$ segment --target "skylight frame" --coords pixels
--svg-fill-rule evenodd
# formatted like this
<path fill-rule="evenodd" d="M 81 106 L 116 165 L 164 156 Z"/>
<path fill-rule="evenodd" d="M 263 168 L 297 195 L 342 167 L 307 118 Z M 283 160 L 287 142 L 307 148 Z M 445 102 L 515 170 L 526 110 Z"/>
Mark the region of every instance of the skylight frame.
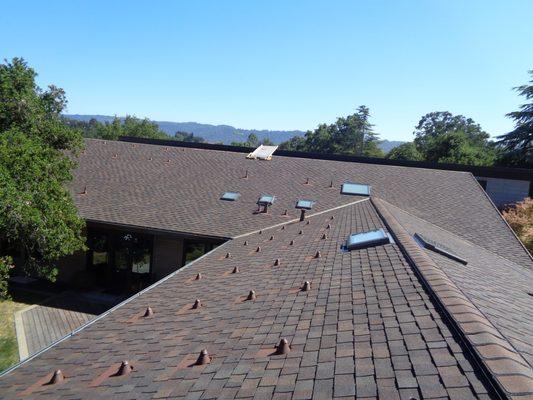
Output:
<path fill-rule="evenodd" d="M 341 194 L 348 195 L 370 196 L 371 194 L 371 186 L 366 184 L 359 183 L 353 182 L 346 182 L 341 185 Z"/>
<path fill-rule="evenodd" d="M 349 235 L 346 241 L 345 249 L 349 251 L 356 250 L 388 244 L 394 243 L 390 235 L 382 228 L 373 230 Z"/>
<path fill-rule="evenodd" d="M 235 201 L 239 199 L 241 195 L 240 194 L 239 192 L 227 191 L 228 192 L 224 192 L 220 197 L 220 200 L 227 201 Z"/>
<path fill-rule="evenodd" d="M 264 195 L 261 195 L 257 202 L 258 205 L 261 205 L 265 206 L 271 205 L 275 202 L 276 198 L 274 195 L 262 194 Z"/>
<path fill-rule="evenodd" d="M 297 201 L 295 207 L 297 209 L 307 210 L 311 210 L 314 205 L 316 202 L 312 200 L 305 199 L 301 199 Z"/>
<path fill-rule="evenodd" d="M 468 265 L 468 261 L 457 255 L 452 252 L 444 246 L 439 243 L 432 240 L 426 237 L 419 233 L 415 232 L 413 236 L 416 242 L 422 247 L 429 250 L 433 251 L 453 260 L 458 262 L 464 265 Z"/>

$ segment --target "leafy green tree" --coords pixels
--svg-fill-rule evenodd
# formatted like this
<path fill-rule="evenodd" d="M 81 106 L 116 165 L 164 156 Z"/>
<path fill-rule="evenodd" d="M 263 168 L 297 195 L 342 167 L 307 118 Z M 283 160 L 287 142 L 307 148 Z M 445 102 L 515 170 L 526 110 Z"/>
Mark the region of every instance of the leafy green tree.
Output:
<path fill-rule="evenodd" d="M 424 161 L 447 163 L 451 163 L 475 165 L 493 165 L 497 155 L 497 151 L 493 143 L 488 140 L 490 136 L 473 120 L 460 115 L 453 115 L 448 112 L 432 112 L 422 117 L 414 131 L 415 138 L 414 143 L 417 149 L 422 154 Z"/>
<path fill-rule="evenodd" d="M 0 258 L 3 264 L 8 264 L 11 256 L 20 271 L 53 280 L 57 272 L 55 265 L 57 259 L 84 247 L 82 232 L 85 223 L 78 215 L 71 197 L 64 185 L 71 179 L 71 172 L 75 164 L 68 154 L 77 152 L 84 145 L 80 132 L 64 124 L 60 115 L 67 103 L 64 91 L 54 86 L 50 86 L 45 92 L 35 84 L 36 73 L 22 59 L 17 58 L 0 65 Z"/>
<path fill-rule="evenodd" d="M 386 156 L 387 159 L 404 160 L 423 161 L 423 156 L 418 150 L 416 146 L 413 142 L 407 142 L 395 147 L 389 151 Z"/>
<path fill-rule="evenodd" d="M 373 126 L 369 121 L 370 116 L 369 109 L 364 106 L 360 106 L 355 113 L 346 117 L 339 117 L 334 125 L 321 124 L 313 131 L 308 131 L 303 138 L 294 138 L 281 144 L 282 149 L 321 153 L 345 154 L 375 157 L 382 157 L 383 153 L 379 148 L 379 139 L 377 134 L 372 130 Z"/>
<path fill-rule="evenodd" d="M 174 136 L 175 139 L 179 141 L 201 143 L 205 142 L 204 138 L 198 136 L 194 136 L 194 134 L 192 133 L 177 131 Z"/>
<path fill-rule="evenodd" d="M 519 111 L 509 113 L 506 115 L 515 121 L 515 129 L 508 133 L 498 137 L 498 144 L 507 152 L 500 158 L 500 163 L 517 166 L 533 166 L 533 70 L 528 71 L 532 78 L 528 84 L 514 88 L 518 93 L 526 98 L 526 103 L 521 105 Z"/>

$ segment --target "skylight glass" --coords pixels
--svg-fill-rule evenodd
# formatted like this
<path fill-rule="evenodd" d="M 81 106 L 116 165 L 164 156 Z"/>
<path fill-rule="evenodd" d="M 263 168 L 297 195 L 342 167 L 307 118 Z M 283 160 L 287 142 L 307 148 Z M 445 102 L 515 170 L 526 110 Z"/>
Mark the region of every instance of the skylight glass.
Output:
<path fill-rule="evenodd" d="M 357 234 L 353 234 L 348 237 L 346 244 L 346 248 L 349 250 L 355 250 L 363 248 L 377 246 L 391 243 L 389 235 L 385 231 L 384 229 L 380 229 Z"/>
<path fill-rule="evenodd" d="M 421 247 L 431 250 L 449 258 L 458 262 L 462 264 L 467 265 L 468 261 L 456 255 L 443 245 L 428 238 L 416 232 L 414 236 L 415 239 Z"/>
<path fill-rule="evenodd" d="M 370 196 L 370 186 L 368 185 L 356 183 L 351 183 L 347 182 L 347 183 L 342 184 L 341 190 L 341 194 L 354 195 L 359 195 Z"/>
<path fill-rule="evenodd" d="M 222 200 L 230 201 L 234 201 L 238 199 L 240 197 L 240 193 L 236 192 L 224 192 L 220 198 Z"/>
<path fill-rule="evenodd" d="M 262 195 L 259 199 L 257 203 L 257 204 L 262 205 L 272 205 L 275 200 L 275 196 L 269 195 Z"/>
<path fill-rule="evenodd" d="M 312 209 L 313 206 L 315 202 L 310 200 L 298 200 L 298 202 L 296 204 L 295 208 L 300 209 L 304 209 L 308 210 Z"/>

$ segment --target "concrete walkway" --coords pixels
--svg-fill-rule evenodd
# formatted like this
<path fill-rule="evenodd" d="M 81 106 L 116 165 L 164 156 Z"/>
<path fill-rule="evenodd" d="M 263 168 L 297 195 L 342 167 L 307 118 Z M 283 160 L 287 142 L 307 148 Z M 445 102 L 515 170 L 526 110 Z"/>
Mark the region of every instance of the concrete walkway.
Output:
<path fill-rule="evenodd" d="M 105 302 L 95 301 L 82 295 L 70 292 L 65 292 L 50 299 L 41 304 L 31 306 L 15 313 L 15 323 L 20 359 L 22 360 L 44 348 L 113 306 L 115 302 Z"/>

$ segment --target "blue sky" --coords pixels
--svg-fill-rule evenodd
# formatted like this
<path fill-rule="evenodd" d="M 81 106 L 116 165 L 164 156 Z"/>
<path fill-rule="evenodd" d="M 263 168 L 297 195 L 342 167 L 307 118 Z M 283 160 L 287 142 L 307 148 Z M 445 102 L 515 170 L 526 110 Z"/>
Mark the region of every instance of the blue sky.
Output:
<path fill-rule="evenodd" d="M 58 1 L 3 1 L 0 14 L 0 59 L 23 56 L 39 74 L 38 83 L 43 86 L 53 83 L 67 90 L 69 113 L 121 115 L 129 114 L 159 120 L 227 124 L 242 128 L 307 130 L 353 112 L 358 105 L 365 104 L 371 109 L 373 123 L 383 139 L 410 141 L 415 124 L 427 112 L 445 110 L 471 117 L 494 136 L 512 129 L 512 122 L 503 115 L 516 109 L 521 100 L 511 88 L 528 81 L 527 70 L 533 69 L 533 1 L 308 1 Z"/>

